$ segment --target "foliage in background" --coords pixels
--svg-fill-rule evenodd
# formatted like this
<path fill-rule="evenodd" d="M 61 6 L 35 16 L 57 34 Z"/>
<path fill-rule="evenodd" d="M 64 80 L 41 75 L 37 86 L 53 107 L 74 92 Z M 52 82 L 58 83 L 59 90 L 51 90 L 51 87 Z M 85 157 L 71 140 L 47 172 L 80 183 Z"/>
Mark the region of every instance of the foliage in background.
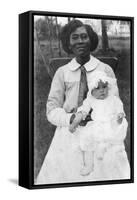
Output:
<path fill-rule="evenodd" d="M 45 16 L 45 17 L 43 20 L 42 18 L 38 19 L 35 23 L 35 28 L 37 32 L 39 40 L 49 40 L 51 37 L 54 41 L 54 39 L 58 39 L 59 32 L 61 28 L 61 25 L 58 24 L 57 19 L 58 18 L 56 18 Z"/>

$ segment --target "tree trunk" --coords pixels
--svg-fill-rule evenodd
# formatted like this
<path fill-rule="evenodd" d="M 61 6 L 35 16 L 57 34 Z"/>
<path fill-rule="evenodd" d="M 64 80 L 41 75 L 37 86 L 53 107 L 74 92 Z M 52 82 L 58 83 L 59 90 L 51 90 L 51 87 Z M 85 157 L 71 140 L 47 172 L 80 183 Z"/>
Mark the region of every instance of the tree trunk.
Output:
<path fill-rule="evenodd" d="M 49 31 L 49 35 L 50 49 L 51 57 L 53 58 L 52 44 L 52 40 L 51 35 L 52 34 L 51 31 L 49 20 L 48 16 L 47 18 L 47 22 Z M 45 18 L 46 18 L 46 17 L 45 16 Z"/>
<path fill-rule="evenodd" d="M 61 47 L 59 35 L 59 30 L 57 17 L 55 17 L 56 25 L 56 29 L 58 41 L 58 43 L 59 55 L 61 58 Z"/>
<path fill-rule="evenodd" d="M 107 29 L 106 20 L 101 20 L 102 32 L 102 47 L 103 51 L 107 51 L 109 48 L 108 37 L 107 33 Z"/>
<path fill-rule="evenodd" d="M 36 49 L 37 47 L 42 58 L 44 65 L 46 68 L 48 74 L 50 74 L 49 64 L 46 60 L 43 54 L 40 43 L 38 36 L 38 34 L 36 28 L 35 28 L 34 32 L 35 30 L 36 44 Z M 36 53 L 35 51 L 36 54 L 34 55 L 38 55 L 37 51 Z M 34 58 L 36 59 L 36 57 Z M 36 60 L 35 61 L 36 64 Z"/>

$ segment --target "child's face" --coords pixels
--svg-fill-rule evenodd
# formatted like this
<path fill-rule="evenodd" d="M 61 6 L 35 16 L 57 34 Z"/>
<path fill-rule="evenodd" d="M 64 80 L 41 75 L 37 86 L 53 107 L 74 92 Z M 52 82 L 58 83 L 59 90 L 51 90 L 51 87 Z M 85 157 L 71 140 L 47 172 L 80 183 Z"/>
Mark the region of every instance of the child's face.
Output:
<path fill-rule="evenodd" d="M 93 96 L 97 99 L 101 99 L 101 100 L 105 99 L 108 95 L 108 83 L 106 83 L 108 82 L 104 83 L 100 80 L 98 84 L 98 87 L 93 89 L 91 92 L 92 96 Z"/>

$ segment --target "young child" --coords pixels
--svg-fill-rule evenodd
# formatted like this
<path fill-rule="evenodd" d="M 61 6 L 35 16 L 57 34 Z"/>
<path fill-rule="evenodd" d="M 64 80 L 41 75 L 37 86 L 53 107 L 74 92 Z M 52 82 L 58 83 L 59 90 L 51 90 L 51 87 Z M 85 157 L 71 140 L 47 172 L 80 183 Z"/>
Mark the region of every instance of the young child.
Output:
<path fill-rule="evenodd" d="M 127 122 L 125 118 L 125 113 L 123 108 L 123 104 L 119 97 L 115 96 L 113 88 L 114 90 L 116 79 L 108 77 L 104 72 L 98 71 L 93 73 L 88 84 L 89 91 L 87 97 L 83 102 L 82 106 L 78 108 L 77 112 L 73 121 L 69 128 L 70 132 L 74 133 L 76 129 L 81 121 L 85 119 L 89 112 L 92 107 L 91 118 L 93 121 L 88 122 L 85 127 L 79 128 L 80 132 L 80 147 L 82 151 L 83 159 L 83 167 L 81 170 L 81 175 L 87 175 L 91 173 L 94 169 L 94 155 L 96 152 L 96 157 L 101 160 L 104 156 L 104 155 L 108 148 L 114 148 L 114 150 L 121 148 L 125 148 L 121 145 L 126 137 L 127 126 Z"/>

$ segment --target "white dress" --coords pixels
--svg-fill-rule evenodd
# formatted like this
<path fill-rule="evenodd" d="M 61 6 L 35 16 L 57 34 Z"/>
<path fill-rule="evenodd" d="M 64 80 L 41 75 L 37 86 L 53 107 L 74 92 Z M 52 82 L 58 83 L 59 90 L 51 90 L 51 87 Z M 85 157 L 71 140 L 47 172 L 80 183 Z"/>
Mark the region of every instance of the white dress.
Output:
<path fill-rule="evenodd" d="M 45 184 L 64 183 L 92 181 L 114 180 L 125 179 L 129 179 L 130 177 L 130 168 L 126 153 L 124 148 L 124 144 L 123 143 L 123 148 L 119 149 L 113 148 L 113 147 L 108 149 L 108 150 L 105 154 L 103 160 L 99 160 L 95 155 L 94 158 L 94 172 L 88 175 L 89 176 L 84 176 L 80 175 L 80 171 L 82 166 L 83 166 L 83 161 L 81 151 L 79 144 L 79 134 L 75 135 L 70 133 L 67 128 L 59 128 L 59 126 L 56 130 L 55 135 L 52 142 L 48 152 L 46 156 L 39 174 L 35 183 L 36 184 Z M 61 145 L 56 145 L 59 144 Z"/>
<path fill-rule="evenodd" d="M 93 121 L 88 122 L 86 126 L 83 129 L 80 135 L 80 146 L 83 151 L 87 151 L 96 150 L 100 147 L 101 147 L 103 151 L 104 148 L 108 148 L 113 145 L 113 148 L 118 147 L 123 149 L 123 143 L 126 136 L 127 131 L 127 127 L 128 125 L 125 116 L 120 124 L 117 122 L 119 113 L 123 113 L 125 115 L 123 107 L 123 104 L 119 98 L 113 95 L 109 96 L 103 100 L 94 98 L 94 97 L 90 95 L 83 103 L 83 107 L 82 105 L 79 109 L 79 111 L 87 112 L 87 114 L 92 107 L 93 110 L 91 114 L 91 119 L 92 117 Z"/>
<path fill-rule="evenodd" d="M 82 176 L 80 173 L 81 168 L 83 165 L 83 161 L 82 157 L 81 150 L 79 143 L 81 137 L 81 133 L 84 132 L 85 127 L 79 127 L 74 135 L 69 132 L 67 127 L 58 127 L 56 130 L 55 135 L 52 142 L 43 164 L 41 170 L 35 183 L 35 184 L 70 183 L 74 182 L 97 181 L 109 180 L 130 179 L 130 168 L 129 164 L 125 150 L 123 139 L 126 135 L 127 123 L 125 118 L 120 126 L 119 124 L 119 129 L 120 133 L 119 134 L 117 129 L 116 135 L 120 134 L 120 136 L 118 139 L 120 143 L 108 147 L 104 155 L 103 160 L 99 160 L 97 155 L 95 153 L 94 160 L 94 171 L 90 174 L 86 176 Z M 106 116 L 107 118 L 108 113 L 112 112 L 113 109 L 109 107 L 115 104 L 118 106 L 114 108 L 121 109 L 121 105 L 117 103 L 117 98 L 112 99 L 108 98 L 107 102 L 101 102 L 107 105 L 108 101 L 110 106 L 104 107 L 106 115 L 104 115 L 104 120 Z M 102 106 L 100 108 L 98 107 L 100 113 L 101 111 L 103 116 L 104 111 L 100 109 Z M 92 122 L 89 122 L 86 128 L 90 127 Z M 96 119 L 96 112 L 91 116 Z M 105 138 L 104 132 L 101 137 Z M 100 137 L 96 138 L 100 140 Z M 111 135 L 111 133 L 108 134 Z M 121 136 L 121 141 L 120 140 Z"/>
<path fill-rule="evenodd" d="M 79 65 L 76 61 L 76 59 L 72 59 L 72 61 L 66 65 L 60 68 L 57 71 L 53 79 L 47 105 L 48 111 L 48 120 L 53 124 L 57 126 L 52 142 L 48 151 L 46 155 L 43 163 L 37 178 L 34 184 L 46 184 L 65 183 L 93 181 L 113 180 L 120 179 L 130 179 L 130 168 L 126 152 L 125 153 L 124 143 L 122 144 L 123 148 L 120 150 L 112 148 L 114 147 L 108 149 L 104 156 L 103 160 L 101 162 L 95 155 L 94 160 L 94 172 L 85 177 L 80 174 L 81 167 L 83 166 L 83 161 L 80 146 L 79 147 L 80 134 L 82 131 L 83 127 L 79 127 L 77 130 L 77 134 L 71 134 L 68 130 L 69 121 L 72 114 L 69 113 L 72 108 L 75 107 L 78 97 L 80 74 Z M 91 56 L 90 60 L 84 65 L 87 71 L 87 80 L 93 71 L 104 71 L 111 77 L 115 77 L 112 69 L 107 65 L 101 62 L 97 59 Z M 64 92 L 66 96 L 64 103 Z M 117 84 L 116 89 L 118 94 Z"/>

